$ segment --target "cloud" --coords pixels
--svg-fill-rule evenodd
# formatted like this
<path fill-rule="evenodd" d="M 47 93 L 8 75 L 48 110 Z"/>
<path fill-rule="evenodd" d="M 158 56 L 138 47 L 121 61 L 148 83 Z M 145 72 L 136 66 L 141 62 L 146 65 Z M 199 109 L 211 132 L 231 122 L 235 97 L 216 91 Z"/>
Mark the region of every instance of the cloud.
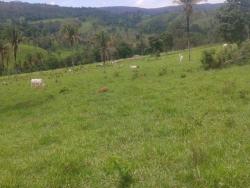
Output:
<path fill-rule="evenodd" d="M 141 6 L 144 2 L 144 0 L 137 0 L 136 3 L 136 5 Z"/>

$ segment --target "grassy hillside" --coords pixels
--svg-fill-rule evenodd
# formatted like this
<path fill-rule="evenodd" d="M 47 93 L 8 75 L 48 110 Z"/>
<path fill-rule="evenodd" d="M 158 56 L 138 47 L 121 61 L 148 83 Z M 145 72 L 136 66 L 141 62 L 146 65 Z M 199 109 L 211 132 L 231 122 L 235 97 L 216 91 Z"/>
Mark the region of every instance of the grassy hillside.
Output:
<path fill-rule="evenodd" d="M 17 58 L 17 63 L 21 62 L 22 63 L 26 60 L 28 55 L 41 54 L 42 57 L 45 57 L 46 56 L 48 52 L 45 50 L 41 48 L 29 45 L 27 45 L 21 44 L 18 49 Z M 15 61 L 14 58 L 13 54 L 13 50 L 10 50 L 9 55 L 9 63 L 10 67 L 13 67 Z"/>
<path fill-rule="evenodd" d="M 141 60 L 131 61 L 127 60 L 119 64 L 102 68 L 95 65 L 88 65 L 75 68 L 72 73 L 65 69 L 48 72 L 43 72 L 0 78 L 0 187 L 140 187 L 250 187 L 249 177 L 250 171 L 249 163 L 250 147 L 250 84 L 250 65 L 231 67 L 223 70 L 205 71 L 200 67 L 199 59 L 202 49 L 196 49 L 193 53 L 193 63 L 178 64 L 178 54 L 163 56 L 158 59 L 147 57 Z M 38 90 L 30 88 L 30 78 L 44 78 L 47 88 Z M 140 65 L 138 71 L 130 70 L 129 65 Z M 96 92 L 104 86 L 110 89 L 105 93 Z"/>
<path fill-rule="evenodd" d="M 82 53 L 85 51 L 81 49 L 71 49 L 70 51 L 62 48 L 58 48 L 56 51 L 52 52 L 46 51 L 46 50 L 35 46 L 23 44 L 21 44 L 18 49 L 17 58 L 16 62 L 17 62 L 18 65 L 23 65 L 26 63 L 24 62 L 29 62 L 31 65 L 36 59 L 40 59 L 42 62 L 47 61 L 48 61 L 48 58 L 52 56 L 56 57 L 60 62 L 58 63 L 63 64 L 64 60 L 66 59 L 78 52 L 78 53 Z M 14 56 L 13 55 L 13 51 L 10 45 L 10 49 L 8 57 L 9 57 L 9 74 L 12 71 L 15 64 Z"/>
<path fill-rule="evenodd" d="M 21 62 L 25 60 L 25 55 L 30 54 L 41 53 L 41 55 L 45 56 L 47 55 L 47 51 L 41 48 L 29 45 L 20 45 L 18 53 L 18 56 L 17 61 L 21 61 Z"/>

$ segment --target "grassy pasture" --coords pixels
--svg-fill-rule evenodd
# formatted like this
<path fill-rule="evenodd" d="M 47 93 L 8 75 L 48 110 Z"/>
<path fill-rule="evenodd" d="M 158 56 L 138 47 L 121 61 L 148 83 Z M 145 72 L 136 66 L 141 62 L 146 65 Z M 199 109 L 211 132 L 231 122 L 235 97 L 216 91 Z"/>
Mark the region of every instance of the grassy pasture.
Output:
<path fill-rule="evenodd" d="M 39 53 L 40 53 L 42 57 L 45 57 L 48 53 L 47 51 L 41 48 L 29 45 L 27 45 L 21 44 L 18 49 L 17 58 L 16 62 L 20 64 L 24 62 L 26 59 L 28 54 L 33 55 Z M 13 67 L 15 63 L 13 52 L 13 50 L 11 46 L 10 45 L 9 58 L 9 65 L 10 67 L 8 68 L 13 68 Z"/>
<path fill-rule="evenodd" d="M 73 73 L 63 69 L 45 72 L 40 72 L 0 78 L 0 187 L 77 187 L 190 187 L 199 187 L 203 188 L 212 187 L 250 187 L 250 65 L 242 66 L 235 66 L 222 70 L 204 71 L 200 66 L 199 60 L 202 48 L 198 48 L 193 51 L 193 63 L 178 64 L 178 54 L 164 55 L 158 59 L 147 57 L 141 60 L 131 61 L 125 61 L 119 64 L 103 68 L 90 65 L 75 67 Z M 46 85 L 45 89 L 36 90 L 30 88 L 30 78 L 44 78 Z M 104 94 L 96 92 L 104 86 L 110 90 Z M 140 69 L 134 71 L 129 68 L 130 65 L 139 65 Z"/>

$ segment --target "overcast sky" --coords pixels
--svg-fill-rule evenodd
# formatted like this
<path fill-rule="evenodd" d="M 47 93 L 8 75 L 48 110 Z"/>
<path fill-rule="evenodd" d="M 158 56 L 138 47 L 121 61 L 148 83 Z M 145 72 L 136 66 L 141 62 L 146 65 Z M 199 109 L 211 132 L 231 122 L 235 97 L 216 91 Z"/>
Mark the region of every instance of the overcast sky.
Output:
<path fill-rule="evenodd" d="M 24 0 L 22 1 L 33 3 L 37 3 L 56 4 L 62 6 L 81 7 L 94 7 L 113 6 L 132 6 L 148 8 L 153 8 L 166 6 L 173 5 L 173 0 Z M 224 2 L 224 0 L 207 0 L 207 3 L 219 3 Z M 12 0 L 4 0 L 8 2 Z"/>

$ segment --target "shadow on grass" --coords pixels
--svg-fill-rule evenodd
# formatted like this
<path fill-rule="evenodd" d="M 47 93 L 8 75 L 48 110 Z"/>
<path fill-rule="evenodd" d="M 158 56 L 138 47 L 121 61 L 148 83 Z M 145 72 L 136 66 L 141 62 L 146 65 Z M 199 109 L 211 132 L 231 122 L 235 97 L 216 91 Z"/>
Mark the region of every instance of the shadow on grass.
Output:
<path fill-rule="evenodd" d="M 29 99 L 24 101 L 19 102 L 13 105 L 6 106 L 2 108 L 0 106 L 0 112 L 1 114 L 4 113 L 11 111 L 17 111 L 25 109 L 28 109 L 43 105 L 44 104 L 55 99 L 54 95 L 50 95 L 52 94 L 45 96 L 45 97 Z"/>

